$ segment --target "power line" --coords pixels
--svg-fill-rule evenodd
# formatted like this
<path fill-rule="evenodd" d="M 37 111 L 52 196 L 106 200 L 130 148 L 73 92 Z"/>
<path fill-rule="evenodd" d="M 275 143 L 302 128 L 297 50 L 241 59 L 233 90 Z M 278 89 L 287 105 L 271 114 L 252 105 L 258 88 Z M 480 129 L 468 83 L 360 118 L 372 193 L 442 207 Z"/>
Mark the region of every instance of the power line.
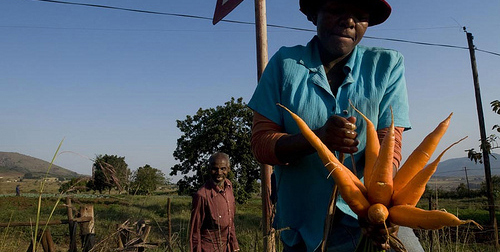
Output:
<path fill-rule="evenodd" d="M 182 14 L 170 13 L 160 12 L 154 11 L 142 10 L 126 8 L 110 6 L 93 4 L 81 3 L 67 2 L 63 1 L 51 0 L 34 0 L 37 1 L 62 4 L 71 5 L 83 6 L 90 7 L 101 8 L 118 10 L 134 12 L 150 14 L 164 15 L 181 17 L 208 20 L 212 20 L 211 18 L 193 15 Z"/>
<path fill-rule="evenodd" d="M 481 52 L 487 53 L 498 56 L 500 56 L 500 53 L 497 53 L 489 51 L 483 50 L 476 48 L 474 49 Z"/>
<path fill-rule="evenodd" d="M 400 28 L 377 28 L 377 30 L 390 31 L 408 31 L 427 30 L 433 30 L 452 29 L 460 29 L 463 27 L 462 26 L 455 26 L 449 26 L 431 27 L 425 27 L 407 28 L 402 29 Z"/>
<path fill-rule="evenodd" d="M 135 12 L 148 14 L 163 15 L 179 17 L 199 19 L 206 20 L 212 20 L 212 18 L 194 15 L 183 14 L 162 12 L 154 11 L 142 10 L 127 8 L 111 6 L 94 4 L 80 3 L 61 1 L 55 0 L 34 0 L 37 1 L 71 5 L 84 6 L 89 7 L 111 9 L 125 11 Z M 422 45 L 452 48 L 463 49 L 468 49 L 468 47 L 424 42 L 406 40 L 400 39 L 388 38 L 384 38 L 369 36 L 364 36 L 364 38 L 389 41 Z M 267 24 L 268 27 L 300 31 L 315 32 L 315 30 L 311 29 L 301 28 L 279 25 Z M 253 22 L 241 21 L 222 19 L 221 22 L 234 23 L 239 24 L 252 25 L 256 24 Z M 474 48 L 478 51 L 498 56 L 500 56 L 500 53 L 493 52 Z"/>
<path fill-rule="evenodd" d="M 453 48 L 464 49 L 468 49 L 468 47 L 458 46 L 443 44 L 432 43 L 424 42 L 413 41 L 400 39 L 388 38 L 384 38 L 369 36 L 363 36 L 363 38 L 374 39 L 379 40 L 383 40 L 395 42 L 409 43 L 414 44 L 431 46 L 435 46 Z M 276 25 L 268 24 L 269 27 L 273 27 L 277 28 L 288 29 L 303 31 L 315 32 L 315 30 L 311 29 L 297 28 L 285 26 Z M 492 52 L 484 51 L 485 52 L 491 53 Z"/>
<path fill-rule="evenodd" d="M 95 31 L 120 31 L 143 32 L 203 32 L 212 33 L 213 31 L 198 29 L 194 29 L 190 30 L 186 29 L 141 29 L 119 28 L 92 28 L 70 27 L 60 27 L 40 26 L 36 26 L 16 25 L 0 25 L 0 28 L 5 28 L 28 29 L 43 29 L 66 30 L 79 30 L 88 31 L 86 30 Z M 238 32 L 240 31 L 228 30 L 219 30 L 216 32 Z"/>
<path fill-rule="evenodd" d="M 415 44 L 431 46 L 436 46 L 452 48 L 464 49 L 468 49 L 468 47 L 457 46 L 444 44 L 440 44 L 424 42 L 412 41 L 400 39 L 386 38 L 380 38 L 376 37 L 364 36 L 364 38 L 368 38 L 382 40 L 392 41 L 397 42 L 401 42 Z"/>

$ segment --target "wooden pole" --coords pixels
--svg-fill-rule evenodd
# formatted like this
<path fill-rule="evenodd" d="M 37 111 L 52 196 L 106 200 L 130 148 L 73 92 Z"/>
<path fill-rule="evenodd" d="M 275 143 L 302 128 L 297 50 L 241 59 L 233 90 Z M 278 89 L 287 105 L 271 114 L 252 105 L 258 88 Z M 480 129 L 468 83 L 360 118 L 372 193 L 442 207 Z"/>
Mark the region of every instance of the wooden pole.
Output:
<path fill-rule="evenodd" d="M 93 205 L 84 205 L 80 207 L 80 215 L 83 217 L 90 217 L 92 221 L 81 223 L 80 222 L 80 227 L 82 246 L 82 250 L 83 252 L 87 252 L 91 250 L 94 246 L 95 244 L 95 239 L 94 212 Z"/>
<path fill-rule="evenodd" d="M 261 164 L 261 181 L 262 201 L 263 243 L 263 251 L 268 252 L 275 252 L 275 244 L 274 231 L 271 226 L 272 204 L 270 199 L 271 189 L 271 180 L 272 166 L 265 164 Z M 266 9 L 266 4 L 265 0 L 255 0 L 255 12 L 256 34 L 257 62 L 257 70 L 258 80 L 259 80 L 268 62 L 267 41 L 267 32 Z"/>
<path fill-rule="evenodd" d="M 470 186 L 468 176 L 467 169 L 468 168 L 464 167 L 465 174 L 467 186 L 467 195 L 470 196 Z"/>
<path fill-rule="evenodd" d="M 48 230 L 47 228 L 43 233 L 44 234 L 38 235 L 37 241 L 38 240 L 40 240 L 40 245 L 41 245 L 44 252 L 55 252 L 55 245 L 52 239 L 49 228 Z M 28 248 L 27 252 L 32 252 L 36 250 L 36 249 L 33 248 L 33 240 L 32 240 Z"/>
<path fill-rule="evenodd" d="M 71 199 L 72 198 L 68 197 L 66 199 L 67 213 L 68 219 L 68 223 L 70 239 L 69 248 L 68 252 L 75 252 L 77 251 L 76 240 L 76 231 L 75 224 L 73 219 L 73 215 Z"/>
<path fill-rule="evenodd" d="M 42 246 L 44 252 L 54 252 L 56 251 L 55 246 L 49 229 L 46 229 L 43 234 L 41 242 Z"/>
<path fill-rule="evenodd" d="M 483 161 L 485 173 L 486 186 L 489 211 L 489 216 L 490 224 L 493 225 L 494 231 L 495 247 L 498 248 L 500 247 L 499 243 L 498 230 L 495 211 L 495 204 L 493 194 L 493 190 L 491 174 L 491 170 L 489 156 L 489 150 L 486 149 L 487 144 L 485 126 L 484 117 L 481 98 L 480 89 L 478 78 L 478 74 L 475 55 L 475 47 L 473 43 L 473 35 L 465 30 L 464 26 L 464 30 L 466 33 L 471 61 L 472 70 L 473 76 L 477 110 L 480 130 L 481 141 Z"/>
<path fill-rule="evenodd" d="M 433 252 L 434 242 L 435 242 L 434 235 L 434 230 L 430 230 L 428 231 L 429 239 L 429 252 Z M 432 200 L 432 194 L 429 194 L 428 203 L 429 206 L 428 207 L 429 210 L 434 210 Z"/>
<path fill-rule="evenodd" d="M 275 235 L 274 230 L 272 227 L 272 222 L 271 218 L 272 214 L 272 204 L 270 198 L 271 192 L 270 179 L 272 171 L 272 166 L 265 164 L 261 164 L 261 179 L 262 201 L 262 205 L 263 241 L 263 251 L 268 252 L 275 252 Z"/>
<path fill-rule="evenodd" d="M 258 81 L 263 73 L 268 61 L 268 57 L 267 46 L 268 48 L 267 39 L 267 31 L 266 8 L 266 4 L 265 0 L 255 0 L 255 12 L 256 34 L 257 60 L 257 67 Z"/>
<path fill-rule="evenodd" d="M 0 227 L 11 227 L 28 226 L 32 226 L 35 224 L 32 222 L 12 222 L 8 223 L 0 223 Z M 69 224 L 69 220 L 54 220 L 50 221 L 39 221 L 39 225 L 41 226 L 46 225 L 54 225 Z M 88 217 L 82 217 L 78 218 L 74 218 L 72 223 L 77 223 L 90 222 L 92 218 Z"/>

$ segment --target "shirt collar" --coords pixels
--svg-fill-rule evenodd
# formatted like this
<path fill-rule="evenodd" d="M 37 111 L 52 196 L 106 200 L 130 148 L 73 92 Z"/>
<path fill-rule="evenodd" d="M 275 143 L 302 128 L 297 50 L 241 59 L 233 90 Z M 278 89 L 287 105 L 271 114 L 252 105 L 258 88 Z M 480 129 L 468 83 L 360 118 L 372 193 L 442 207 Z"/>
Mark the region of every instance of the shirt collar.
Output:
<path fill-rule="evenodd" d="M 322 63 L 320 58 L 319 51 L 317 43 L 317 36 L 314 36 L 312 40 L 308 42 L 305 48 L 306 48 L 300 56 L 298 63 L 305 66 L 307 68 L 312 72 L 320 72 L 322 67 Z"/>
<path fill-rule="evenodd" d="M 306 48 L 300 56 L 298 63 L 305 66 L 311 73 L 315 73 L 317 74 L 313 79 L 313 83 L 322 87 L 328 92 L 331 93 L 331 90 L 328 85 L 327 81 L 321 81 L 321 79 L 326 80 L 326 74 L 323 65 L 321 61 L 319 50 L 319 44 L 318 37 L 314 36 L 311 40 L 306 46 Z M 351 54 L 343 69 L 346 76 L 343 84 L 350 84 L 354 82 L 354 79 L 352 75 L 352 70 L 356 64 L 359 47 L 356 45 Z"/>
<path fill-rule="evenodd" d="M 232 187 L 232 185 L 229 179 L 225 179 L 224 184 L 224 188 L 221 188 L 215 184 L 215 183 L 211 178 L 208 182 L 208 185 L 210 189 L 216 193 L 220 193 L 226 190 L 227 189 Z"/>

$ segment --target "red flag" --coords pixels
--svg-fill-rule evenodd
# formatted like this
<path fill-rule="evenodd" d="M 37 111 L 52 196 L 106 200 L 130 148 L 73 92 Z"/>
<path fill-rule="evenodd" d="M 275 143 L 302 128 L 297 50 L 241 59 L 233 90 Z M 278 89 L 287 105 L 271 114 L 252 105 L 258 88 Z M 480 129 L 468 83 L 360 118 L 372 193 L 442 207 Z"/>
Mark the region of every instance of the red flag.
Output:
<path fill-rule="evenodd" d="M 227 15 L 244 0 L 217 0 L 216 6 L 213 19 L 213 25 L 214 25 L 224 18 Z"/>

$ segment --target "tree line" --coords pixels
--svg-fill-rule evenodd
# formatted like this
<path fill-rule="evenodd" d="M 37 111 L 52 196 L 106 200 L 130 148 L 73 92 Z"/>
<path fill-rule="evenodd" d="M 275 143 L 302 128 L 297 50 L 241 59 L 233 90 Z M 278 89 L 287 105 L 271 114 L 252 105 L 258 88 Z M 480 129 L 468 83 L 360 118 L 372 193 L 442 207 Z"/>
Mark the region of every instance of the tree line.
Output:
<path fill-rule="evenodd" d="M 75 191 L 80 192 L 92 190 L 101 194 L 106 191 L 109 193 L 114 188 L 119 193 L 126 192 L 130 194 L 152 194 L 159 186 L 167 184 L 169 181 L 160 169 L 154 168 L 147 164 L 132 172 L 125 161 L 125 157 L 120 157 L 116 155 L 97 155 L 92 166 L 92 175 L 90 179 L 80 178 L 74 178 L 70 181 L 61 185 L 59 192 L 70 192 Z"/>
<path fill-rule="evenodd" d="M 182 176 L 177 183 L 178 193 L 182 195 L 192 195 L 208 178 L 208 159 L 214 152 L 224 152 L 230 156 L 231 170 L 228 178 L 232 181 L 237 201 L 242 204 L 259 191 L 260 167 L 251 152 L 250 143 L 253 112 L 247 107 L 242 98 L 232 99 L 219 107 L 204 109 L 200 108 L 194 115 L 187 115 L 184 120 L 177 120 L 177 126 L 182 133 L 177 142 L 177 146 L 173 154 L 178 163 L 171 167 L 170 176 L 180 175 Z M 61 186 L 60 191 L 76 190 L 81 191 L 109 192 L 113 189 L 120 193 L 125 192 L 132 194 L 151 194 L 160 186 L 170 181 L 160 170 L 147 164 L 132 172 L 125 161 L 125 157 L 105 154 L 96 156 L 93 165 L 91 178 L 87 180 L 76 178 Z"/>
<path fill-rule="evenodd" d="M 170 176 L 182 176 L 177 183 L 177 192 L 181 195 L 190 195 L 203 185 L 208 178 L 208 159 L 214 152 L 224 152 L 230 156 L 231 168 L 229 179 L 233 182 L 236 200 L 240 203 L 246 202 L 251 196 L 259 191 L 260 167 L 251 152 L 250 141 L 253 112 L 243 101 L 241 97 L 237 99 L 233 98 L 224 104 L 213 108 L 204 109 L 200 108 L 194 115 L 187 115 L 184 120 L 177 120 L 177 126 L 182 134 L 177 140 L 177 146 L 173 154 L 175 160 L 179 162 L 171 168 Z M 87 181 L 76 179 L 62 185 L 60 191 L 73 190 L 93 190 L 100 193 L 114 189 L 133 194 L 151 194 L 160 186 L 171 181 L 160 170 L 147 164 L 132 172 L 129 169 L 124 157 L 106 154 L 96 156 L 92 169 L 92 178 Z M 490 154 L 493 149 L 499 148 L 497 135 L 491 134 L 488 138 L 488 146 L 485 146 Z M 481 162 L 481 153 L 470 149 L 466 151 L 472 161 Z M 500 100 L 495 100 L 490 103 L 493 112 L 500 114 Z M 462 196 L 466 195 L 463 184 L 457 190 Z M 500 133 L 500 126 L 496 123 L 491 129 Z"/>
<path fill-rule="evenodd" d="M 475 149 L 473 148 L 466 150 L 468 158 L 476 163 L 482 163 L 482 154 L 483 150 L 489 155 L 496 159 L 497 158 L 491 154 L 492 150 L 500 148 L 500 146 L 498 143 L 499 136 L 493 133 L 486 137 L 484 147 L 481 143 L 479 147 L 480 148 L 480 152 L 475 151 Z M 500 115 L 500 100 L 495 100 L 489 103 L 491 107 L 493 112 Z M 498 124 L 494 124 L 496 125 L 493 125 L 491 130 L 495 131 L 499 133 L 500 133 L 500 125 Z"/>

